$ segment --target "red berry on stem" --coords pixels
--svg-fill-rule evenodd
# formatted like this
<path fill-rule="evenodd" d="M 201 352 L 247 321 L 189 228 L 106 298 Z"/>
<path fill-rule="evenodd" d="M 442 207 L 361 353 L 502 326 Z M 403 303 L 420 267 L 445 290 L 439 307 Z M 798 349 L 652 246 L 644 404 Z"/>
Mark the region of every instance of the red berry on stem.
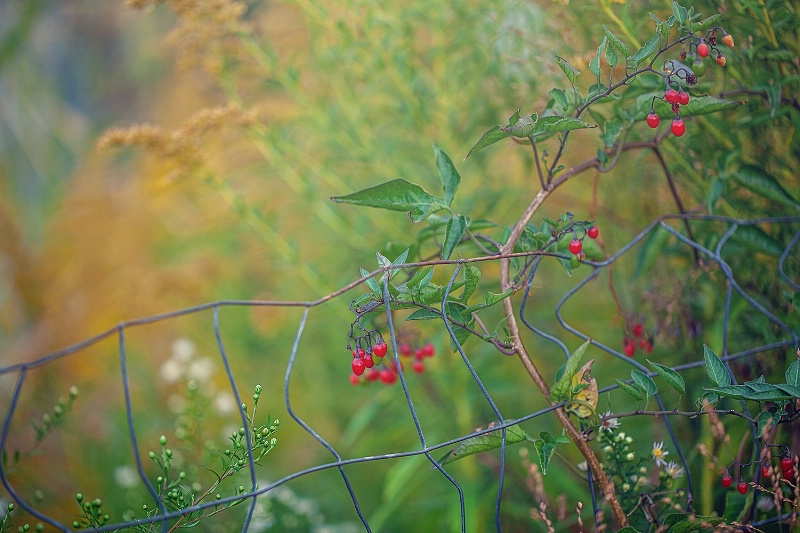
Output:
<path fill-rule="evenodd" d="M 383 383 L 388 384 L 392 384 L 396 382 L 397 378 L 397 374 L 391 370 L 385 369 L 380 371 L 380 378 Z"/>
<path fill-rule="evenodd" d="M 690 102 L 689 101 L 690 98 L 688 93 L 684 91 L 682 91 L 678 93 L 678 103 L 681 105 L 686 105 Z"/>
<path fill-rule="evenodd" d="M 374 360 L 372 356 L 373 355 L 367 355 L 361 359 L 364 363 L 366 368 L 372 368 L 374 365 Z"/>
<path fill-rule="evenodd" d="M 739 493 L 743 495 L 747 493 L 749 488 L 749 486 L 746 482 L 742 481 L 740 481 L 737 485 L 737 489 Z"/>
<path fill-rule="evenodd" d="M 423 346 L 422 351 L 424 356 L 427 357 L 432 357 L 435 353 L 435 348 L 433 344 L 431 343 L 427 343 Z"/>
<path fill-rule="evenodd" d="M 571 254 L 576 255 L 580 253 L 582 248 L 582 243 L 579 239 L 574 239 L 570 242 L 569 246 L 569 250 Z"/>
<path fill-rule="evenodd" d="M 771 475 L 771 468 L 770 464 L 766 464 L 762 466 L 762 476 L 768 479 Z"/>
<path fill-rule="evenodd" d="M 686 126 L 683 120 L 678 117 L 676 117 L 673 121 L 671 126 L 672 132 L 675 136 L 679 137 L 683 135 L 686 130 Z"/>
<path fill-rule="evenodd" d="M 351 373 L 349 377 L 351 384 L 354 385 L 354 386 L 359 384 L 360 383 L 360 379 L 359 376 L 353 373 Z"/>
<path fill-rule="evenodd" d="M 623 343 L 623 350 L 625 354 L 629 357 L 633 357 L 635 353 L 636 347 L 635 343 L 632 339 L 626 338 Z"/>
<path fill-rule="evenodd" d="M 399 347 L 399 352 L 401 356 L 410 356 L 413 352 L 413 350 L 411 346 L 407 343 L 402 343 Z"/>
<path fill-rule="evenodd" d="M 697 52 L 700 57 L 706 57 L 709 55 L 710 49 L 709 45 L 703 41 L 701 41 L 697 46 Z"/>
<path fill-rule="evenodd" d="M 361 358 L 357 358 L 352 361 L 351 365 L 354 375 L 359 376 L 363 374 L 366 367 L 365 360 Z"/>
<path fill-rule="evenodd" d="M 381 342 L 380 342 L 373 346 L 373 354 L 378 357 L 383 357 L 387 354 L 388 347 L 385 343 Z"/>
<path fill-rule="evenodd" d="M 718 54 L 716 58 L 716 59 L 717 64 L 721 67 L 725 67 L 727 61 L 725 56 L 721 54 Z"/>
<path fill-rule="evenodd" d="M 649 127 L 654 128 L 654 129 L 658 127 L 660 123 L 660 119 L 658 115 L 653 112 L 652 112 L 647 116 L 646 121 Z"/>
<path fill-rule="evenodd" d="M 413 368 L 414 372 L 418 373 L 422 373 L 424 370 L 424 364 L 420 361 L 415 361 L 413 364 Z"/>
<path fill-rule="evenodd" d="M 358 348 L 353 350 L 353 355 L 354 359 L 357 358 L 361 358 L 365 357 L 366 353 L 363 349 Z"/>
<path fill-rule="evenodd" d="M 594 239 L 596 239 L 599 235 L 599 230 L 597 226 L 593 226 L 587 230 L 587 234 L 589 238 Z"/>
<path fill-rule="evenodd" d="M 380 377 L 380 371 L 374 368 L 371 368 L 367 374 L 367 380 L 371 382 L 377 381 Z"/>
<path fill-rule="evenodd" d="M 734 38 L 729 34 L 724 34 L 722 38 L 722 42 L 727 46 L 733 48 L 734 46 Z"/>
<path fill-rule="evenodd" d="M 632 331 L 634 335 L 634 336 L 638 337 L 642 336 L 644 332 L 644 328 L 642 324 L 640 323 L 635 323 L 633 326 Z"/>
<path fill-rule="evenodd" d="M 723 487 L 727 488 L 731 486 L 733 479 L 731 475 L 730 477 L 730 474 L 726 472 L 722 477 L 721 479 L 721 483 Z"/>
<path fill-rule="evenodd" d="M 678 103 L 679 99 L 679 92 L 674 89 L 670 88 L 665 91 L 664 95 L 664 99 L 669 103 L 673 104 Z"/>

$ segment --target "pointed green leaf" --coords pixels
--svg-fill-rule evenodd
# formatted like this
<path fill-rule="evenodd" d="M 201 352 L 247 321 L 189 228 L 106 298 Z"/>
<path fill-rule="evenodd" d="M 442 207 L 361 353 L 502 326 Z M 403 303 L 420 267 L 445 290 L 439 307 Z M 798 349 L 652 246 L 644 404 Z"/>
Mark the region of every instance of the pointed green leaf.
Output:
<path fill-rule="evenodd" d="M 712 26 L 718 19 L 722 17 L 722 13 L 717 13 L 710 16 L 696 24 L 693 25 L 693 31 L 697 32 L 698 31 Z"/>
<path fill-rule="evenodd" d="M 705 531 L 710 530 L 709 525 L 712 526 L 724 522 L 723 518 L 712 516 L 696 516 L 694 520 L 687 519 L 687 520 L 678 522 L 670 529 L 670 533 L 692 533 L 696 531 Z"/>
<path fill-rule="evenodd" d="M 563 90 L 558 88 L 554 88 L 549 93 L 557 105 L 561 107 L 563 111 L 569 109 L 569 104 L 566 95 Z"/>
<path fill-rule="evenodd" d="M 474 153 L 488 146 L 506 138 L 510 137 L 510 134 L 502 131 L 501 126 L 497 125 L 486 132 L 483 135 L 469 151 L 467 155 L 464 159 L 466 159 Z"/>
<path fill-rule="evenodd" d="M 721 397 L 725 397 L 737 400 L 746 400 L 750 392 L 744 385 L 730 385 L 728 386 L 710 388 L 703 388 L 707 391 L 716 394 Z"/>
<path fill-rule="evenodd" d="M 461 215 L 451 217 L 451 218 L 446 227 L 444 241 L 441 254 L 441 259 L 445 260 L 449 259 L 455 248 L 459 243 L 467 226 L 467 222 L 465 217 Z"/>
<path fill-rule="evenodd" d="M 709 377 L 714 384 L 718 386 L 726 386 L 732 384 L 732 379 L 725 365 L 721 360 L 708 346 L 704 345 L 704 356 L 706 364 L 706 369 Z"/>
<path fill-rule="evenodd" d="M 627 45 L 626 45 L 618 38 L 604 25 L 605 34 L 609 40 L 610 45 L 614 47 L 618 51 L 626 58 L 630 55 L 630 51 Z"/>
<path fill-rule="evenodd" d="M 664 251 L 670 238 L 671 234 L 659 225 L 652 230 L 645 240 L 640 250 L 635 271 L 632 277 L 634 280 L 645 274 L 647 274 L 657 261 L 663 258 Z"/>
<path fill-rule="evenodd" d="M 375 294 L 379 296 L 382 291 L 374 277 L 370 277 L 365 282 L 366 286 Z M 370 273 L 361 267 L 360 272 L 362 277 L 367 275 Z"/>
<path fill-rule="evenodd" d="M 550 394 L 550 399 L 555 402 L 561 402 L 570 399 L 570 390 L 572 377 L 578 371 L 580 367 L 581 360 L 588 346 L 592 341 L 589 339 L 573 352 L 566 363 L 564 372 L 551 389 Z"/>
<path fill-rule="evenodd" d="M 767 411 L 763 411 L 758 415 L 757 422 L 757 434 L 762 435 L 764 430 L 768 424 L 774 425 L 772 413 Z"/>
<path fill-rule="evenodd" d="M 631 384 L 625 381 L 615 378 L 614 382 L 615 381 L 619 388 L 631 396 L 638 401 L 644 400 L 646 395 L 644 390 L 635 384 Z"/>
<path fill-rule="evenodd" d="M 337 202 L 384 209 L 395 211 L 404 211 L 408 212 L 415 210 L 425 215 L 445 208 L 444 201 L 432 195 L 418 185 L 402 179 L 397 179 L 344 196 L 332 197 L 333 201 Z"/>
<path fill-rule="evenodd" d="M 634 383 L 640 387 L 645 393 L 647 397 L 654 396 L 657 392 L 657 387 L 654 381 L 648 375 L 641 371 L 637 369 L 633 369 L 631 372 L 631 377 Z"/>
<path fill-rule="evenodd" d="M 738 491 L 734 490 L 725 491 L 725 506 L 722 517 L 717 519 L 718 523 L 724 522 L 728 523 L 737 522 L 741 523 L 744 519 L 749 514 L 753 500 L 755 491 L 749 490 L 745 495 L 741 495 Z M 681 531 L 677 533 L 689 533 L 686 531 Z"/>
<path fill-rule="evenodd" d="M 607 45 L 605 51 L 606 59 L 609 65 L 613 69 L 618 63 L 618 57 L 616 52 L 613 46 Z"/>
<path fill-rule="evenodd" d="M 678 23 L 682 25 L 686 24 L 687 18 L 687 12 L 686 8 L 680 5 L 673 0 L 672 4 L 673 10 L 673 15 Z"/>
<path fill-rule="evenodd" d="M 405 264 L 409 251 L 407 248 L 404 252 L 393 261 L 391 261 L 380 253 L 376 253 L 378 265 L 382 268 L 393 266 L 400 266 Z M 390 270 L 389 278 L 390 280 L 396 276 L 400 272 L 401 268 Z"/>
<path fill-rule="evenodd" d="M 755 193 L 777 203 L 798 209 L 800 209 L 800 203 L 787 191 L 782 186 L 779 182 L 759 169 L 754 167 L 747 167 L 732 175 L 733 179 L 738 183 Z"/>
<path fill-rule="evenodd" d="M 474 292 L 481 276 L 480 270 L 472 265 L 466 264 L 464 267 L 464 277 L 465 283 L 463 292 L 459 299 L 461 303 L 466 304 L 468 300 Z"/>
<path fill-rule="evenodd" d="M 555 451 L 556 445 L 550 442 L 546 442 L 537 438 L 534 442 L 534 446 L 536 450 L 542 475 L 546 475 L 549 465 L 549 463 Z"/>
<path fill-rule="evenodd" d="M 654 52 L 658 48 L 660 37 L 657 35 L 647 41 L 641 49 L 637 53 L 630 57 L 631 63 L 636 64 L 640 63 Z"/>
<path fill-rule="evenodd" d="M 412 277 L 406 284 L 408 288 L 416 288 L 419 290 L 424 289 L 430 282 L 432 278 L 433 274 L 433 267 L 431 266 L 417 270 Z"/>
<path fill-rule="evenodd" d="M 441 313 L 426 308 L 422 308 L 416 310 L 407 317 L 406 320 L 425 320 L 436 319 L 441 318 Z"/>
<path fill-rule="evenodd" d="M 455 447 L 438 461 L 440 465 L 444 465 L 471 455 L 499 448 L 502 446 L 502 430 L 498 430 L 474 436 L 458 443 Z M 506 445 L 513 444 L 527 440 L 532 440 L 523 429 L 516 425 L 506 427 Z"/>
<path fill-rule="evenodd" d="M 466 308 L 462 313 L 465 316 L 496 304 L 500 302 L 504 299 L 513 294 L 514 290 L 510 288 L 500 294 L 496 294 L 490 291 L 486 295 L 484 302 L 471 305 Z"/>
<path fill-rule="evenodd" d="M 555 60 L 558 65 L 564 73 L 569 80 L 574 87 L 575 80 L 580 71 L 579 71 L 563 58 L 555 54 Z"/>
<path fill-rule="evenodd" d="M 534 128 L 538 119 L 538 113 L 531 113 L 533 114 L 526 115 L 522 117 L 515 123 L 501 128 L 501 130 L 515 137 L 524 138 L 530 135 L 534 132 Z"/>
<path fill-rule="evenodd" d="M 788 367 L 785 373 L 786 383 L 793 386 L 800 386 L 800 360 L 795 359 Z"/>
<path fill-rule="evenodd" d="M 534 128 L 533 133 L 535 135 L 551 134 L 556 132 L 597 127 L 597 124 L 591 125 L 580 119 L 573 117 L 551 116 L 539 118 Z"/>
<path fill-rule="evenodd" d="M 434 144 L 434 148 L 436 165 L 444 193 L 445 202 L 449 207 L 453 200 L 456 191 L 460 183 L 461 178 L 451 159 L 438 145 Z"/>
<path fill-rule="evenodd" d="M 800 398 L 800 386 L 788 384 L 776 384 L 775 387 L 776 387 L 793 398 Z"/>
<path fill-rule="evenodd" d="M 685 381 L 677 372 L 666 366 L 647 360 L 647 361 L 651 366 L 659 375 L 663 379 L 673 388 L 681 394 L 685 394 Z"/>
<path fill-rule="evenodd" d="M 775 257 L 780 257 L 783 252 L 783 247 L 778 241 L 757 226 L 748 225 L 746 226 L 740 226 L 736 231 L 732 237 L 733 240 L 743 245 L 752 252 L 756 252 Z"/>
<path fill-rule="evenodd" d="M 606 36 L 604 36 L 597 50 L 596 54 L 593 59 L 589 63 L 589 68 L 592 73 L 599 79 L 601 73 L 600 62 L 600 58 L 602 54 L 605 50 L 607 46 L 608 40 Z"/>

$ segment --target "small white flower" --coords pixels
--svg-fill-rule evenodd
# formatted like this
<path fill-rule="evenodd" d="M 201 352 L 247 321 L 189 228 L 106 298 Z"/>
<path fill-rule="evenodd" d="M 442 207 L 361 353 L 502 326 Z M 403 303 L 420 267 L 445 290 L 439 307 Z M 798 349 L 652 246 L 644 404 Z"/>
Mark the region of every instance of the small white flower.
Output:
<path fill-rule="evenodd" d="M 606 431 L 611 432 L 616 428 L 620 427 L 620 423 L 618 418 L 611 417 L 612 414 L 611 411 L 607 411 L 607 412 L 603 414 L 601 418 L 602 420 L 600 428 L 601 431 Z"/>
<path fill-rule="evenodd" d="M 673 461 L 666 463 L 665 472 L 668 476 L 672 478 L 676 478 L 683 477 L 685 472 L 683 467 L 679 467 L 677 463 Z"/>
<path fill-rule="evenodd" d="M 631 461 L 633 461 L 635 457 L 635 454 L 631 452 L 626 455 L 626 460 L 630 462 Z"/>
<path fill-rule="evenodd" d="M 135 487 L 139 484 L 140 480 L 137 470 L 133 466 L 127 465 L 124 465 L 114 468 L 114 478 L 117 484 L 122 488 L 130 489 Z"/>
<path fill-rule="evenodd" d="M 215 409 L 218 414 L 223 416 L 235 412 L 237 406 L 234 396 L 229 392 L 220 392 L 214 397 L 213 404 Z"/>
<path fill-rule="evenodd" d="M 180 362 L 187 362 L 195 356 L 196 352 L 195 346 L 191 340 L 184 338 L 179 338 L 173 343 L 172 350 L 172 358 Z"/>
<path fill-rule="evenodd" d="M 654 441 L 652 452 L 652 456 L 657 466 L 664 466 L 668 463 L 663 459 L 670 453 L 667 451 L 663 450 L 663 441 L 656 443 Z"/>
<path fill-rule="evenodd" d="M 163 363 L 160 368 L 160 374 L 162 379 L 167 383 L 175 383 L 182 375 L 182 364 L 174 358 L 170 358 Z"/>
<path fill-rule="evenodd" d="M 588 466 L 587 461 L 583 461 L 579 463 L 576 466 L 578 470 L 584 472 L 588 471 Z"/>
<path fill-rule="evenodd" d="M 200 383 L 206 382 L 213 374 L 213 362 L 210 358 L 204 357 L 190 363 L 187 373 L 188 378 L 195 380 Z"/>

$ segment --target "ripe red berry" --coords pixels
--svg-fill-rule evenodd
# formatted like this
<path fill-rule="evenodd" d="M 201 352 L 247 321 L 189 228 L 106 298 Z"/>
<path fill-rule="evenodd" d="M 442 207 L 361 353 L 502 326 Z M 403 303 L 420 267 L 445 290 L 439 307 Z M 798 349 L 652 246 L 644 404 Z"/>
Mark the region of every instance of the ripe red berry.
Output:
<path fill-rule="evenodd" d="M 594 239 L 596 239 L 599 235 L 599 230 L 597 226 L 593 226 L 587 230 L 587 234 L 589 238 Z"/>
<path fill-rule="evenodd" d="M 721 54 L 718 54 L 716 58 L 716 59 L 717 64 L 721 67 L 725 67 L 727 61 L 725 56 Z"/>
<path fill-rule="evenodd" d="M 686 126 L 683 120 L 678 117 L 676 117 L 673 121 L 671 126 L 672 132 L 675 136 L 679 137 L 683 135 L 686 130 Z"/>
<path fill-rule="evenodd" d="M 762 476 L 768 479 L 771 475 L 771 466 L 770 464 L 766 464 L 762 466 Z"/>
<path fill-rule="evenodd" d="M 664 98 L 667 102 L 672 104 L 677 103 L 678 103 L 678 95 L 679 93 L 674 89 L 670 88 L 665 91 Z"/>
<path fill-rule="evenodd" d="M 633 335 L 637 337 L 641 337 L 642 336 L 644 332 L 644 328 L 642 324 L 640 323 L 635 323 L 632 328 Z"/>
<path fill-rule="evenodd" d="M 413 364 L 413 368 L 414 372 L 418 373 L 422 373 L 424 370 L 424 364 L 420 361 L 415 361 Z"/>
<path fill-rule="evenodd" d="M 791 457 L 783 457 L 780 462 L 780 466 L 783 474 L 783 477 L 789 479 L 793 477 L 793 461 Z"/>
<path fill-rule="evenodd" d="M 360 379 L 359 376 L 353 373 L 351 373 L 349 377 L 351 384 L 354 385 L 354 386 L 359 384 L 360 383 Z"/>
<path fill-rule="evenodd" d="M 690 97 L 688 93 L 684 91 L 680 91 L 678 94 L 678 103 L 681 105 L 686 105 L 689 103 Z"/>
<path fill-rule="evenodd" d="M 353 350 L 353 358 L 361 358 L 365 357 L 366 353 L 363 349 L 358 348 Z"/>
<path fill-rule="evenodd" d="M 649 354 L 652 353 L 653 348 L 651 343 L 649 339 L 643 338 L 639 340 L 639 347 Z"/>
<path fill-rule="evenodd" d="M 579 239 L 574 239 L 570 242 L 569 246 L 569 250 L 571 254 L 576 255 L 580 253 L 582 248 L 582 243 Z"/>
<path fill-rule="evenodd" d="M 372 356 L 373 355 L 367 355 L 361 359 L 364 363 L 366 368 L 372 368 L 374 365 L 374 360 Z"/>
<path fill-rule="evenodd" d="M 422 347 L 422 352 L 425 357 L 432 357 L 435 353 L 435 348 L 433 344 L 431 343 L 427 343 Z"/>
<path fill-rule="evenodd" d="M 380 371 L 380 379 L 383 383 L 387 384 L 391 384 L 395 383 L 397 379 L 397 374 L 393 371 L 388 369 L 384 369 Z"/>
<path fill-rule="evenodd" d="M 740 481 L 737 485 L 737 489 L 739 493 L 743 495 L 747 493 L 749 488 L 749 485 L 744 481 Z"/>
<path fill-rule="evenodd" d="M 371 369 L 370 369 L 366 376 L 368 381 L 372 382 L 377 381 L 380 377 L 380 371 L 374 368 L 373 368 Z"/>
<path fill-rule="evenodd" d="M 709 55 L 710 49 L 709 45 L 703 41 L 701 41 L 697 46 L 697 52 L 700 57 L 706 57 Z"/>
<path fill-rule="evenodd" d="M 636 347 L 635 343 L 632 339 L 626 338 L 623 343 L 623 350 L 626 356 L 633 357 L 635 353 Z"/>
<path fill-rule="evenodd" d="M 357 358 L 353 360 L 351 365 L 353 372 L 356 376 L 360 376 L 364 373 L 366 366 L 364 359 L 360 358 Z"/>
<path fill-rule="evenodd" d="M 722 38 L 722 42 L 727 46 L 733 48 L 734 46 L 734 38 L 729 34 L 724 34 Z"/>
<path fill-rule="evenodd" d="M 660 123 L 660 119 L 658 115 L 653 112 L 652 112 L 647 116 L 646 121 L 648 125 L 648 126 L 654 129 L 658 127 Z"/>
<path fill-rule="evenodd" d="M 728 473 L 727 472 L 722 476 L 721 481 L 721 483 L 723 487 L 727 488 L 731 486 L 733 480 L 732 476 Z"/>
<path fill-rule="evenodd" d="M 402 343 L 399 347 L 399 352 L 401 356 L 410 356 L 413 352 L 413 350 L 411 346 L 407 343 Z"/>
<path fill-rule="evenodd" d="M 374 345 L 372 350 L 374 355 L 380 358 L 385 356 L 387 352 L 388 348 L 388 347 L 385 343 L 381 342 L 378 343 Z"/>

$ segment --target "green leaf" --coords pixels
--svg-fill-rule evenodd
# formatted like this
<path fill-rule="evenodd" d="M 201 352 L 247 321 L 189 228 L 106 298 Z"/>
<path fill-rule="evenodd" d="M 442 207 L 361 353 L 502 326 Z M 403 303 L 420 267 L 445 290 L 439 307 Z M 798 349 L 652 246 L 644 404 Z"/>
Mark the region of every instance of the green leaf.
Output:
<path fill-rule="evenodd" d="M 382 291 L 379 285 L 375 279 L 372 276 L 365 281 L 366 286 L 376 295 L 380 297 Z M 366 276 L 370 273 L 361 267 L 360 272 L 362 277 Z"/>
<path fill-rule="evenodd" d="M 404 265 L 409 253 L 409 249 L 407 249 L 393 261 L 391 261 L 380 253 L 376 253 L 378 264 L 381 268 Z M 389 278 L 390 280 L 396 276 L 401 270 L 400 268 L 390 270 Z"/>
<path fill-rule="evenodd" d="M 733 490 L 725 491 L 725 506 L 722 517 L 716 520 L 722 521 L 723 520 L 728 523 L 737 522 L 741 523 L 749 512 L 752 504 L 754 491 L 749 489 L 746 495 L 742 495 L 737 491 Z M 683 531 L 681 533 L 687 533 Z"/>
<path fill-rule="evenodd" d="M 777 384 L 774 386 L 778 388 L 782 391 L 789 395 L 794 399 L 796 398 L 800 398 L 800 386 L 788 384 Z"/>
<path fill-rule="evenodd" d="M 402 496 L 409 488 L 408 486 L 415 473 L 419 472 L 423 462 L 421 457 L 417 456 L 415 461 L 398 461 L 390 467 L 386 474 L 384 483 L 383 494 L 384 501 L 392 501 Z"/>
<path fill-rule="evenodd" d="M 439 175 L 444 193 L 445 203 L 449 206 L 451 205 L 456 191 L 459 186 L 461 178 L 451 159 L 438 145 L 434 144 L 433 146 L 435 154 L 436 167 Z"/>
<path fill-rule="evenodd" d="M 698 31 L 709 27 L 715 23 L 718 19 L 722 17 L 722 13 L 717 13 L 712 15 L 701 21 L 693 26 L 693 31 L 697 32 Z"/>
<path fill-rule="evenodd" d="M 609 40 L 610 45 L 614 47 L 618 51 L 626 58 L 630 55 L 630 51 L 627 45 L 626 45 L 618 38 L 605 26 L 604 28 L 606 36 Z"/>
<path fill-rule="evenodd" d="M 591 342 L 590 338 L 574 351 L 569 358 L 566 363 L 564 372 L 551 389 L 550 394 L 550 399 L 555 402 L 560 402 L 570 399 L 570 390 L 572 377 L 578 371 L 580 367 L 581 360 L 588 346 Z"/>
<path fill-rule="evenodd" d="M 461 303 L 466 304 L 468 300 L 474 292 L 481 276 L 480 270 L 472 265 L 468 264 L 464 264 L 464 275 L 465 283 L 463 292 L 459 299 Z"/>
<path fill-rule="evenodd" d="M 618 63 L 618 57 L 616 52 L 612 46 L 608 45 L 605 50 L 606 59 L 609 65 L 613 69 Z"/>
<path fill-rule="evenodd" d="M 671 513 L 666 515 L 663 520 L 662 525 L 668 528 L 678 523 L 686 520 L 689 518 L 689 514 L 685 513 Z"/>
<path fill-rule="evenodd" d="M 534 128 L 538 119 L 538 113 L 532 113 L 522 117 L 516 122 L 507 126 L 502 127 L 501 130 L 515 137 L 524 138 L 530 135 L 534 132 Z"/>
<path fill-rule="evenodd" d="M 697 531 L 705 531 L 709 530 L 709 524 L 713 526 L 724 522 L 725 520 L 722 518 L 714 516 L 695 516 L 693 520 L 689 519 L 681 521 L 672 526 L 669 533 L 691 533 Z"/>
<path fill-rule="evenodd" d="M 556 132 L 597 127 L 597 124 L 591 125 L 580 119 L 573 117 L 551 116 L 539 118 L 533 130 L 533 135 L 551 134 Z"/>
<path fill-rule="evenodd" d="M 496 294 L 490 291 L 486 295 L 484 303 L 479 303 L 468 306 L 462 313 L 465 316 L 496 304 L 500 302 L 507 297 L 514 293 L 514 289 L 510 288 L 500 294 Z"/>
<path fill-rule="evenodd" d="M 653 53 L 658 48 L 660 37 L 657 35 L 647 41 L 641 49 L 637 53 L 630 57 L 630 61 L 635 65 L 641 62 Z"/>
<path fill-rule="evenodd" d="M 433 268 L 434 267 L 430 266 L 417 270 L 412 277 L 406 284 L 408 288 L 416 288 L 420 290 L 425 288 L 430 282 L 432 278 L 433 274 Z"/>
<path fill-rule="evenodd" d="M 558 88 L 554 88 L 549 93 L 557 105 L 561 107 L 563 111 L 569 109 L 569 104 L 566 95 L 563 90 Z"/>
<path fill-rule="evenodd" d="M 555 60 L 558 65 L 564 73 L 569 80 L 574 87 L 575 80 L 580 71 L 579 71 L 563 58 L 555 54 Z"/>
<path fill-rule="evenodd" d="M 344 196 L 332 197 L 331 199 L 336 202 L 385 209 L 393 211 L 408 211 L 417 210 L 424 215 L 420 220 L 424 219 L 427 214 L 443 209 L 445 205 L 442 200 L 432 195 L 418 185 L 402 179 L 397 179 Z"/>
<path fill-rule="evenodd" d="M 645 399 L 645 391 L 641 389 L 638 385 L 628 383 L 619 379 L 615 378 L 614 382 L 615 381 L 621 390 L 622 390 L 631 396 L 638 401 L 641 401 Z"/>
<path fill-rule="evenodd" d="M 640 387 L 645 393 L 649 397 L 655 395 L 657 392 L 657 387 L 654 381 L 648 375 L 641 371 L 637 369 L 633 369 L 631 372 L 631 377 L 634 383 Z"/>
<path fill-rule="evenodd" d="M 433 310 L 430 310 L 426 308 L 422 308 L 415 311 L 408 316 L 405 320 L 425 320 L 436 319 L 441 318 L 441 314 Z"/>
<path fill-rule="evenodd" d="M 498 430 L 474 436 L 458 443 L 454 448 L 445 455 L 438 461 L 440 465 L 444 465 L 471 455 L 499 448 L 502 446 L 502 430 Z M 532 439 L 524 430 L 517 425 L 506 427 L 506 444 L 508 445 Z"/>
<path fill-rule="evenodd" d="M 627 526 L 625 527 L 620 529 L 615 533 L 641 533 L 635 527 L 631 526 Z"/>
<path fill-rule="evenodd" d="M 673 10 L 673 15 L 677 21 L 681 25 L 685 25 L 687 20 L 687 11 L 685 7 L 681 6 L 673 0 L 672 4 Z"/>
<path fill-rule="evenodd" d="M 622 130 L 622 126 L 619 120 L 617 118 L 608 121 L 604 124 L 602 136 L 601 136 L 605 146 L 609 147 L 613 146 Z"/>
<path fill-rule="evenodd" d="M 788 367 L 785 373 L 786 383 L 793 386 L 800 386 L 800 360 L 795 359 Z"/>
<path fill-rule="evenodd" d="M 769 423 L 773 420 L 773 414 L 767 411 L 763 411 L 758 415 L 757 422 L 757 434 L 762 435 L 764 430 Z M 774 422 L 770 425 L 774 426 Z"/>
<path fill-rule="evenodd" d="M 462 215 L 452 216 L 446 227 L 444 241 L 441 254 L 441 259 L 445 260 L 449 259 L 456 246 L 458 245 L 467 227 L 467 219 Z"/>
<path fill-rule="evenodd" d="M 651 366 L 659 375 L 663 379 L 674 389 L 681 394 L 685 394 L 685 381 L 677 372 L 666 366 L 647 360 L 647 361 Z"/>
<path fill-rule="evenodd" d="M 780 257 L 783 252 L 783 248 L 780 243 L 757 226 L 747 225 L 738 227 L 731 239 L 743 245 L 752 252 L 758 252 L 775 257 Z"/>
<path fill-rule="evenodd" d="M 469 151 L 467 155 L 464 159 L 466 160 L 472 154 L 484 148 L 501 140 L 508 138 L 511 135 L 501 130 L 501 126 L 497 125 L 486 132 L 483 135 Z"/>
<path fill-rule="evenodd" d="M 589 68 L 592 73 L 599 79 L 601 73 L 600 62 L 600 58 L 602 54 L 606 49 L 608 41 L 607 37 L 604 36 L 601 43 L 598 47 L 596 54 L 593 59 L 589 63 Z"/>
<path fill-rule="evenodd" d="M 537 439 L 534 443 L 535 450 L 536 449 L 542 475 L 546 475 L 549 465 L 549 463 L 555 451 L 556 445 L 552 443 Z"/>
<path fill-rule="evenodd" d="M 787 191 L 783 188 L 779 182 L 759 169 L 751 167 L 741 169 L 739 172 L 733 174 L 732 176 L 735 181 L 753 192 L 777 203 L 798 209 L 800 209 L 800 203 Z"/>
<path fill-rule="evenodd" d="M 637 279 L 641 276 L 648 273 L 655 263 L 664 257 L 664 251 L 670 238 L 671 234 L 659 225 L 652 230 L 645 240 L 641 248 L 638 258 L 636 268 L 632 277 L 633 281 Z"/>
<path fill-rule="evenodd" d="M 720 396 L 738 400 L 746 400 L 750 391 L 745 385 L 731 385 L 727 386 L 710 388 L 703 388 L 707 391 L 716 394 Z"/>
<path fill-rule="evenodd" d="M 706 369 L 709 377 L 714 384 L 718 386 L 724 386 L 731 385 L 732 379 L 725 365 L 721 360 L 708 346 L 704 345 L 704 356 L 706 364 Z"/>

